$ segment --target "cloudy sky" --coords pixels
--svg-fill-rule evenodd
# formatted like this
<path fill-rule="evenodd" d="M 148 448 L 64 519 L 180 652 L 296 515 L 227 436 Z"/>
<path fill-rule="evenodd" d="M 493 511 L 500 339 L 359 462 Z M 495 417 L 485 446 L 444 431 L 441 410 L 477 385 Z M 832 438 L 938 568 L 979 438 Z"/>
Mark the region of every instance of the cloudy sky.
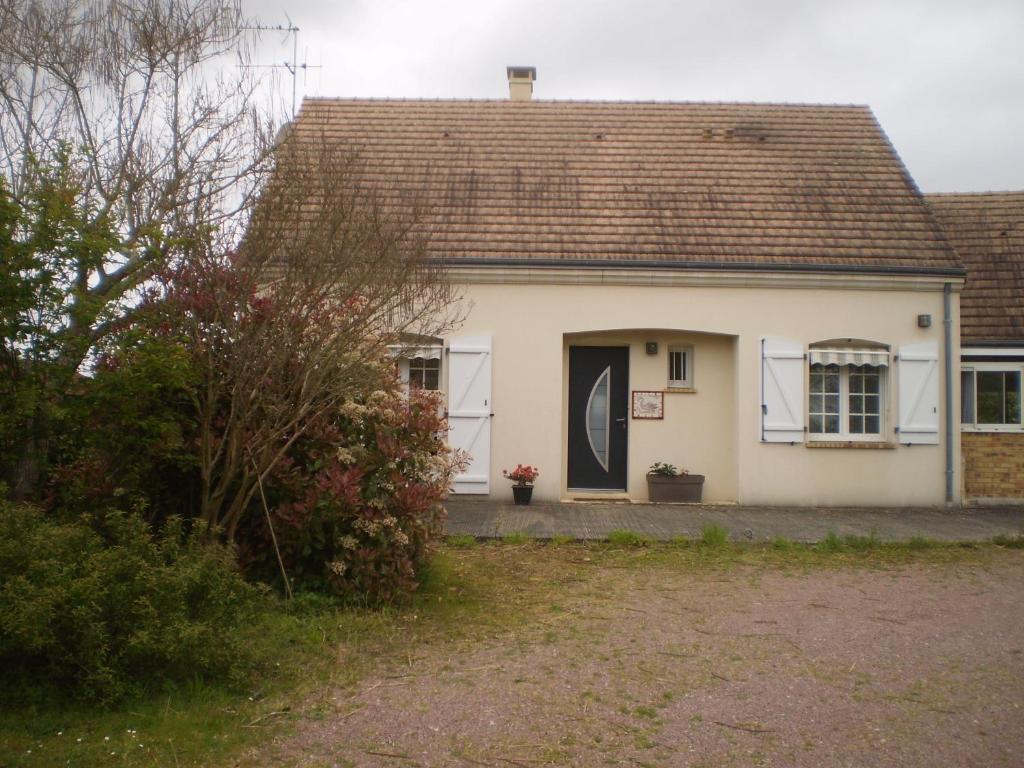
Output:
<path fill-rule="evenodd" d="M 287 15 L 299 29 L 299 59 L 321 67 L 300 73 L 298 95 L 436 98 L 507 98 L 506 64 L 537 66 L 536 99 L 578 99 L 854 103 L 870 105 L 920 187 L 926 192 L 1024 189 L 1024 1 L 1016 0 L 419 0 L 242 0 L 245 11 L 266 24 L 284 24 Z M 261 63 L 279 63 L 291 58 L 291 44 L 273 32 L 263 34 L 256 52 Z"/>

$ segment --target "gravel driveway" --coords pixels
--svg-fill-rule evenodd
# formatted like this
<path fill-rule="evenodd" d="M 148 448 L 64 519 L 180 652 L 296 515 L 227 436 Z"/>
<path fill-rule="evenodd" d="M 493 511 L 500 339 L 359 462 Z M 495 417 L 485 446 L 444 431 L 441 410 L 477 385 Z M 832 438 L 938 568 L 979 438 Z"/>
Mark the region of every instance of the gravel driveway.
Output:
<path fill-rule="evenodd" d="M 592 560 L 581 550 L 562 556 L 568 564 L 550 584 L 543 602 L 521 623 L 484 637 L 416 645 L 405 666 L 390 658 L 355 688 L 327 691 L 296 731 L 255 756 L 266 763 L 311 766 L 815 766 L 1020 766 L 1024 757 L 1024 552 L 999 552 L 975 562 L 796 568 L 751 564 L 696 569 Z M 509 569 L 509 579 L 531 579 L 528 562 L 502 554 L 493 567 Z"/>

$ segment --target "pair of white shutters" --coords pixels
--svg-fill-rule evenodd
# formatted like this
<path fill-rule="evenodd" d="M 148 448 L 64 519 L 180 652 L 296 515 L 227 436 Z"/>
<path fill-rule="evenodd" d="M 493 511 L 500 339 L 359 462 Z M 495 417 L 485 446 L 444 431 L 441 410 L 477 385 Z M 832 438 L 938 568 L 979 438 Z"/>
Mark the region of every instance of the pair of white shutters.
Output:
<path fill-rule="evenodd" d="M 762 342 L 761 378 L 762 438 L 763 442 L 804 442 L 806 362 L 803 345 L 787 340 L 764 338 Z M 898 442 L 905 444 L 938 444 L 939 424 L 938 408 L 939 404 L 938 343 L 928 342 L 903 346 L 897 353 L 898 421 Z"/>

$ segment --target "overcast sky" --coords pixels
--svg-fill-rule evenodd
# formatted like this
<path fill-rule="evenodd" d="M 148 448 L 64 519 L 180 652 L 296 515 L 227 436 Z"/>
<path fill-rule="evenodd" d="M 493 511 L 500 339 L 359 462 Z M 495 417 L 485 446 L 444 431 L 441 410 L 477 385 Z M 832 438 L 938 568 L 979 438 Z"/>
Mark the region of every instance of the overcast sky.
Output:
<path fill-rule="evenodd" d="M 507 98 L 506 64 L 537 66 L 534 98 L 699 101 L 754 101 L 869 104 L 923 192 L 1024 189 L 1024 0 L 600 0 L 243 0 L 243 9 L 267 24 L 285 23 L 285 13 L 299 29 L 299 59 L 322 67 L 299 74 L 299 96 L 450 98 Z M 291 46 L 278 35 L 267 32 L 257 46 L 261 63 L 279 63 L 291 58 Z"/>

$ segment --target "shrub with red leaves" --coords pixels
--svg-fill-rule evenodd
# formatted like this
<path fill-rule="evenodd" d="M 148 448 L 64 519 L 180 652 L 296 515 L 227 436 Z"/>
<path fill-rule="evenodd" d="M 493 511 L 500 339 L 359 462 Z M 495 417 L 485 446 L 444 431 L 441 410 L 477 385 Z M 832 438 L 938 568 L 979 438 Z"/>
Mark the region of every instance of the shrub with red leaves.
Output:
<path fill-rule="evenodd" d="M 436 393 L 416 390 L 405 396 L 396 384 L 390 384 L 360 401 L 349 401 L 332 418 L 325 418 L 298 443 L 277 471 L 267 489 L 272 508 L 272 520 L 286 571 L 292 584 L 377 603 L 395 601 L 418 588 L 422 567 L 442 532 L 445 515 L 442 502 L 462 461 L 444 442 L 446 428 Z M 263 580 L 281 582 L 266 520 L 254 516 L 240 537 L 241 558 L 249 571 Z"/>

